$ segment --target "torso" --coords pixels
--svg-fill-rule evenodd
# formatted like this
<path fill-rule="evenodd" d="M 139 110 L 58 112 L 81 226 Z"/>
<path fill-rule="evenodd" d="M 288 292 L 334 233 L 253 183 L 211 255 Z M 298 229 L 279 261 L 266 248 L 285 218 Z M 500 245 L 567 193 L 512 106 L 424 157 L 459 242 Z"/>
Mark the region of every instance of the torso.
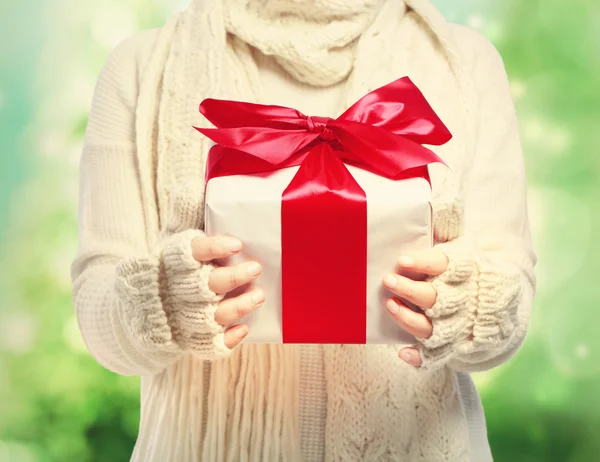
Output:
<path fill-rule="evenodd" d="M 352 347 L 357 353 L 345 373 L 358 376 L 360 371 L 378 371 L 371 379 L 355 382 L 364 385 L 364 389 L 352 391 L 362 394 L 356 403 L 364 421 L 359 423 L 363 428 L 358 431 L 357 438 L 381 436 L 384 440 L 405 439 L 404 454 L 415 454 L 414 460 L 421 460 L 413 451 L 418 447 L 429 447 L 442 434 L 451 445 L 453 441 L 467 441 L 470 445 L 471 461 L 482 462 L 491 460 L 481 405 L 470 376 L 444 369 L 430 375 L 416 376 L 400 364 L 393 346 L 363 345 Z M 184 360 L 170 368 L 158 377 L 142 377 L 142 418 L 138 443 L 132 460 L 142 462 L 173 460 L 187 461 L 200 460 L 200 454 L 188 448 L 199 448 L 208 424 L 207 408 L 211 384 L 211 365 L 186 356 Z M 322 460 L 327 431 L 325 419 L 328 413 L 332 414 L 332 401 L 328 397 L 328 381 L 340 378 L 332 376 L 326 365 L 327 352 L 331 361 L 340 356 L 333 346 L 308 345 L 299 347 L 300 366 L 299 425 L 304 461 Z M 268 58 L 255 53 L 263 87 L 269 90 L 262 103 L 295 107 L 306 114 L 335 117 L 343 110 L 342 103 L 343 83 L 326 89 L 310 87 L 299 83 L 274 70 L 275 63 Z M 159 448 L 153 438 L 168 438 L 171 449 Z M 436 408 L 431 408 L 432 403 L 414 406 L 425 399 L 435 399 Z M 377 441 L 361 442 L 376 451 Z M 342 405 L 345 397 L 334 396 L 336 405 Z M 164 433 L 167 428 L 183 429 L 179 432 Z M 202 387 L 189 388 L 189 383 L 201 383 Z M 255 345 L 244 345 L 247 351 L 255 349 Z M 347 428 L 352 429 L 352 422 L 345 422 Z M 392 457 L 378 460 L 401 460 Z M 176 449 L 179 445 L 189 449 Z"/>

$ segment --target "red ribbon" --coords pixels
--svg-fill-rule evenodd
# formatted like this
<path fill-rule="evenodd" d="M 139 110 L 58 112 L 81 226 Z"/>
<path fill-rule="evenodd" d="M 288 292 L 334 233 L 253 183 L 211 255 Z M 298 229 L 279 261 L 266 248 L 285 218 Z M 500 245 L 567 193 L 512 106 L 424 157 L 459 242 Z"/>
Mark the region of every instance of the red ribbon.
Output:
<path fill-rule="evenodd" d="M 309 117 L 292 108 L 206 98 L 200 105 L 200 111 L 217 129 L 195 128 L 218 144 L 209 151 L 205 181 L 217 176 L 266 173 L 286 167 L 301 165 L 282 196 L 281 220 L 282 272 L 282 327 L 284 343 L 366 343 L 367 197 L 344 164 L 353 165 L 390 179 L 422 177 L 429 181 L 427 165 L 434 162 L 446 163 L 423 144 L 442 145 L 453 137 L 418 89 L 407 76 L 367 94 L 336 119 L 324 117 Z"/>

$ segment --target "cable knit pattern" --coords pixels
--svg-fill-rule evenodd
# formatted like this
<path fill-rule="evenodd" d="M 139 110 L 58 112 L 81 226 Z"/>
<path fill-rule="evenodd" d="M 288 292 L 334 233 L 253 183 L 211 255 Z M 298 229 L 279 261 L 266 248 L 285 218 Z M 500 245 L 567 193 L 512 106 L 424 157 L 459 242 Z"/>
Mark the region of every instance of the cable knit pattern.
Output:
<path fill-rule="evenodd" d="M 201 359 L 211 360 L 223 358 L 229 356 L 231 352 L 224 344 L 224 328 L 214 321 L 214 314 L 220 301 L 224 296 L 213 293 L 208 287 L 208 277 L 214 266 L 196 261 L 192 256 L 191 241 L 204 235 L 202 231 L 192 229 L 178 233 L 165 240 L 162 252 L 162 260 L 164 264 L 164 277 L 163 292 L 165 296 L 165 308 L 173 333 L 174 338 L 181 347 L 192 352 Z"/>
<path fill-rule="evenodd" d="M 145 256 L 128 258 L 117 264 L 115 288 L 122 307 L 119 313 L 124 327 L 134 343 L 149 354 L 160 349 L 175 350 L 173 343 L 185 350 L 191 350 L 202 359 L 218 359 L 230 355 L 230 350 L 224 345 L 223 338 L 224 329 L 213 320 L 218 301 L 223 298 L 208 290 L 208 275 L 214 267 L 208 264 L 202 264 L 193 259 L 190 244 L 192 239 L 203 236 L 204 232 L 197 230 L 190 230 L 173 235 L 166 239 L 158 256 Z"/>
<path fill-rule="evenodd" d="M 440 366 L 446 364 L 450 356 L 460 345 L 470 341 L 475 320 L 477 306 L 478 288 L 477 280 L 478 276 L 478 270 L 472 258 L 459 250 L 450 240 L 449 242 L 436 245 L 437 250 L 443 252 L 448 258 L 448 266 L 445 272 L 438 276 L 425 278 L 428 282 L 432 283 L 437 292 L 436 302 L 432 307 L 426 310 L 426 315 L 432 320 L 433 332 L 430 338 L 418 338 L 422 346 L 421 351 L 423 362 L 422 369 Z"/>
<path fill-rule="evenodd" d="M 393 345 L 324 345 L 327 376 L 336 379 L 328 381 L 328 413 L 326 433 L 327 447 L 326 461 L 345 461 L 352 460 L 389 462 L 402 461 L 469 461 L 469 438 L 467 424 L 460 402 L 459 389 L 451 370 L 441 369 L 432 372 L 416 371 L 411 367 L 398 361 L 397 354 L 398 348 Z M 380 374 L 382 370 L 395 373 Z"/>
<path fill-rule="evenodd" d="M 493 368 L 512 357 L 525 337 L 535 289 L 535 261 L 527 215 L 525 174 L 513 105 L 501 57 L 486 39 L 465 27 L 449 24 L 427 0 L 306 0 L 196 0 L 161 29 L 150 30 L 124 42 L 112 53 L 97 83 L 81 164 L 80 211 L 80 248 L 72 267 L 73 299 L 84 341 L 97 362 L 118 374 L 142 376 L 140 431 L 132 457 L 133 462 L 266 460 L 271 461 L 343 461 L 491 462 L 481 404 L 468 372 Z M 430 165 L 434 243 L 449 256 L 448 271 L 432 279 L 439 298 L 430 312 L 435 336 L 417 341 L 425 359 L 424 367 L 414 369 L 397 358 L 399 345 L 241 345 L 228 353 L 222 343 L 222 331 L 212 316 L 220 298 L 206 288 L 212 265 L 196 262 L 191 255 L 191 240 L 202 236 L 205 162 L 210 143 L 191 128 L 208 124 L 197 112 L 198 103 L 207 96 L 298 107 L 305 114 L 336 117 L 365 92 L 409 74 L 455 137 L 435 151 L 451 166 Z"/>
<path fill-rule="evenodd" d="M 429 338 L 417 338 L 423 362 L 421 369 L 425 370 L 443 366 L 454 358 L 475 356 L 481 351 L 500 350 L 514 338 L 518 324 L 518 310 L 522 303 L 523 287 L 517 270 L 507 265 L 503 268 L 496 264 L 480 261 L 468 247 L 464 235 L 453 240 L 436 245 L 435 248 L 448 256 L 448 266 L 445 272 L 437 276 L 431 276 L 424 279 L 435 287 L 437 294 L 436 303 L 424 312 L 432 320 L 433 332 Z"/>
<path fill-rule="evenodd" d="M 157 258 L 149 257 L 128 258 L 117 265 L 115 286 L 116 292 L 122 303 L 122 308 L 119 313 L 124 327 L 135 344 L 139 347 L 151 352 L 162 347 L 170 348 L 173 344 L 173 337 L 160 294 L 160 263 Z"/>

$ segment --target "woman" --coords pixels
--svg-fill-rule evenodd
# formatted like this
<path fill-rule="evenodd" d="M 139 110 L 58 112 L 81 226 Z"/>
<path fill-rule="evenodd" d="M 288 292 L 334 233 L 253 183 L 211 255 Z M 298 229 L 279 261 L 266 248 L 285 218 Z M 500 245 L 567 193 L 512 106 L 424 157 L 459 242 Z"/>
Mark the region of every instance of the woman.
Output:
<path fill-rule="evenodd" d="M 98 81 L 88 125 L 81 165 L 80 248 L 72 267 L 74 301 L 82 334 L 90 352 L 101 365 L 118 374 L 142 376 L 140 429 L 132 461 L 263 461 L 491 461 L 483 411 L 469 372 L 492 369 L 512 357 L 524 339 L 535 290 L 535 254 L 532 247 L 526 201 L 526 180 L 514 109 L 502 60 L 493 46 L 480 35 L 464 27 L 448 23 L 427 0 L 197 0 L 165 26 L 128 39 L 113 52 Z M 243 315 L 259 308 L 265 297 L 260 289 L 224 300 L 224 294 L 260 275 L 260 265 L 252 261 L 233 267 L 217 267 L 211 260 L 240 251 L 240 241 L 203 235 L 203 177 L 209 142 L 190 127 L 206 124 L 196 107 L 206 96 L 296 107 L 305 114 L 335 117 L 365 93 L 405 75 L 411 76 L 455 137 L 436 151 L 452 169 L 432 164 L 434 247 L 430 251 L 397 257 L 400 263 L 427 276 L 423 282 L 394 275 L 381 275 L 391 295 L 386 307 L 391 319 L 416 337 L 416 345 L 400 349 L 392 345 L 240 345 L 248 328 L 239 322 Z M 422 307 L 424 314 L 412 313 L 399 297 Z M 315 265 L 325 264 L 325 256 L 314 255 Z"/>

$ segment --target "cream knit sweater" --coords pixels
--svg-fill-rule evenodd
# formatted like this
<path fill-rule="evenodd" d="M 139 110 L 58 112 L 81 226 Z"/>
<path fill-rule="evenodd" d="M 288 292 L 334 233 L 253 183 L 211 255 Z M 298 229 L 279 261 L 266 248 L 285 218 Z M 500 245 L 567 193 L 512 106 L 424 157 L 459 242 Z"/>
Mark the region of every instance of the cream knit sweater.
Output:
<path fill-rule="evenodd" d="M 141 178 L 135 155 L 135 129 L 140 80 L 156 41 L 159 30 L 149 30 L 125 41 L 112 53 L 97 83 L 81 163 L 79 252 L 72 266 L 73 298 L 82 334 L 89 351 L 102 366 L 121 375 L 142 375 L 140 434 L 131 460 L 148 462 L 245 460 L 450 461 L 491 461 L 482 407 L 468 372 L 490 369 L 509 359 L 521 344 L 527 328 L 535 287 L 535 254 L 532 247 L 527 211 L 525 174 L 514 110 L 502 61 L 490 42 L 472 31 L 458 25 L 453 29 L 479 93 L 478 111 L 469 121 L 477 135 L 476 160 L 453 159 L 452 167 L 465 179 L 458 196 L 447 201 L 451 214 L 438 202 L 434 209 L 436 244 L 451 257 L 447 272 L 432 281 L 438 290 L 438 301 L 432 310 L 434 336 L 422 342 L 426 368 L 415 370 L 400 361 L 395 346 L 330 345 L 284 346 L 240 345 L 231 354 L 222 343 L 222 329 L 211 319 L 219 298 L 205 286 L 212 265 L 201 265 L 191 258 L 190 240 L 202 233 L 202 183 L 177 185 L 171 195 L 169 208 L 159 210 L 163 225 L 157 247 L 148 250 L 147 221 L 142 204 L 142 182 L 166 183 L 169 158 L 160 159 L 152 178 Z M 281 69 L 273 59 L 252 51 L 266 92 L 263 102 L 293 106 L 307 114 L 337 116 L 343 109 L 341 85 L 319 88 L 300 83 Z"/>

